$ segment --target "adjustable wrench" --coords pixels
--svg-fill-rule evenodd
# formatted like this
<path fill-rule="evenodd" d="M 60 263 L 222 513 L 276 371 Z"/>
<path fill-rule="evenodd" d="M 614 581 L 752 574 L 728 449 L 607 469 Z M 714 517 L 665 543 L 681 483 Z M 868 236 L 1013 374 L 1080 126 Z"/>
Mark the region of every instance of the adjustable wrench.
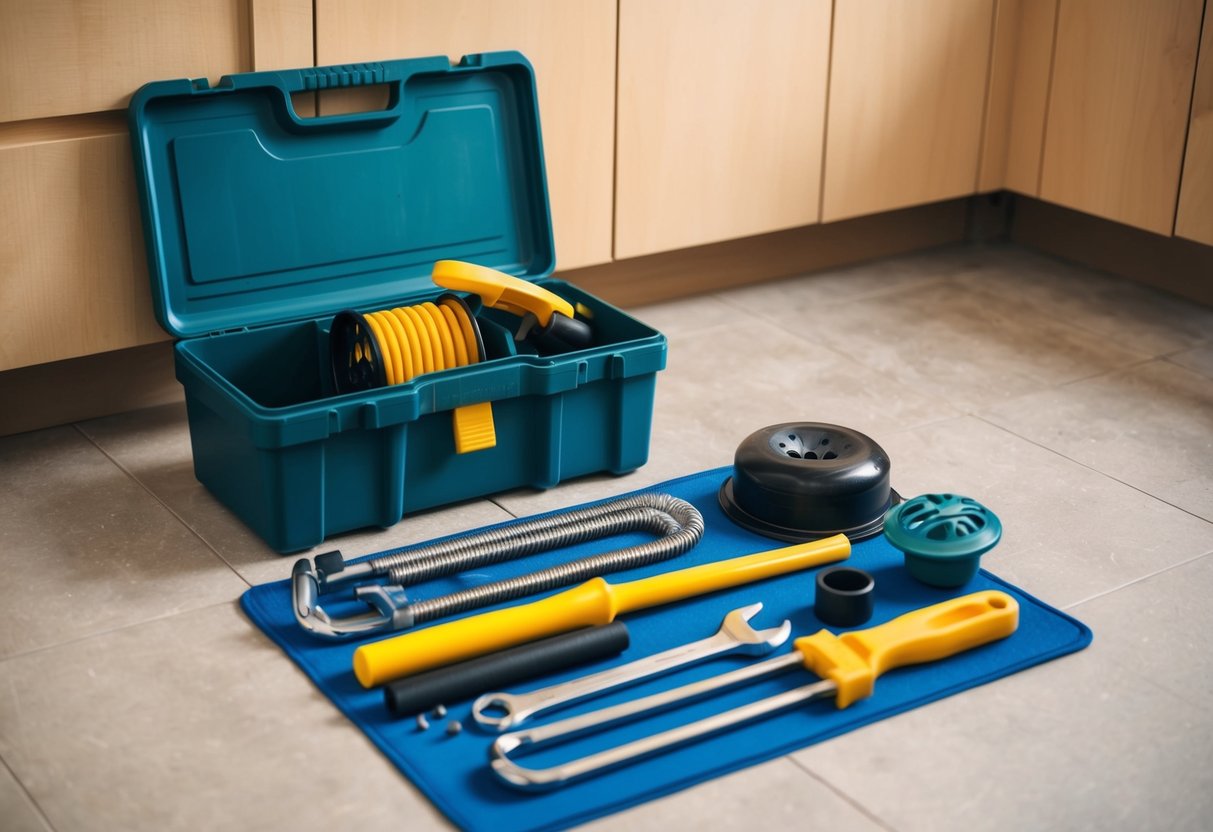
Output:
<path fill-rule="evenodd" d="M 1017 630 L 1019 606 L 1013 597 L 998 590 L 985 590 L 910 612 L 877 627 L 836 636 L 827 630 L 795 640 L 793 652 L 664 692 L 553 723 L 497 737 L 490 749 L 490 766 L 504 783 L 527 790 L 552 788 L 624 764 L 799 704 L 831 696 L 839 709 L 872 695 L 875 679 L 892 668 L 938 660 L 1009 636 Z M 819 681 L 690 723 L 543 770 L 524 767 L 509 756 L 513 751 L 596 730 L 645 714 L 651 714 L 738 683 L 799 666 L 821 677 Z"/>
<path fill-rule="evenodd" d="M 747 622 L 763 608 L 761 602 L 728 612 L 716 635 L 691 643 L 682 645 L 621 666 L 524 694 L 488 693 L 478 698 L 473 705 L 473 716 L 480 725 L 499 731 L 504 731 L 539 713 L 576 701 L 595 696 L 608 690 L 696 663 L 721 654 L 738 652 L 748 655 L 763 655 L 783 644 L 790 635 L 791 623 L 786 619 L 779 627 L 756 631 Z"/>

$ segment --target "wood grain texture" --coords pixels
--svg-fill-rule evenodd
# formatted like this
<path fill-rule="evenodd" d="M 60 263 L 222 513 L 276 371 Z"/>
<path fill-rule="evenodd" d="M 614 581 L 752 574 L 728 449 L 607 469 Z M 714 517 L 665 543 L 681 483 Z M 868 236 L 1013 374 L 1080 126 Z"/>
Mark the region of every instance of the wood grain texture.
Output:
<path fill-rule="evenodd" d="M 147 81 L 184 77 L 206 77 L 214 80 L 224 74 L 250 70 L 249 9 L 244 0 L 26 0 L 0 1 L 0 122 L 124 108 L 135 90 Z"/>
<path fill-rule="evenodd" d="M 1038 190 L 1053 49 L 1053 36 L 1058 0 L 996 0 L 996 16 L 989 90 L 986 109 L 981 167 L 978 179 L 978 192 L 990 192 L 1006 188 L 1034 196 Z"/>
<path fill-rule="evenodd" d="M 491 3 L 468 0 L 316 0 L 316 54 L 319 65 L 446 54 L 453 60 L 470 53 L 511 49 L 523 52 L 535 67 L 558 264 L 566 269 L 610 260 L 613 184 L 616 7 L 613 0 L 511 0 Z"/>
<path fill-rule="evenodd" d="M 0 243 L 3 278 L 0 282 L 0 313 L 6 324 L 0 332 L 0 369 L 7 369 L 153 342 L 167 338 L 154 319 L 134 187 L 129 139 L 122 133 L 21 145 L 0 149 Z"/>
<path fill-rule="evenodd" d="M 1015 77 L 1016 76 L 1022 0 L 994 0 L 994 24 L 977 188 L 978 193 L 987 193 L 1002 189 L 1005 178 Z"/>
<path fill-rule="evenodd" d="M 314 53 L 313 30 L 313 0 L 249 0 L 252 69 L 258 71 L 299 68 L 313 65 Z"/>
<path fill-rule="evenodd" d="M 665 252 L 556 274 L 607 301 L 625 307 L 635 306 L 737 287 L 961 241 L 965 237 L 967 200 L 960 199 L 822 225 L 818 224 L 675 251 Z"/>
<path fill-rule="evenodd" d="M 731 0 L 621 0 L 620 10 L 615 257 L 626 258 L 817 222 L 823 124 L 829 49 L 830 3 L 826 0 L 768 0 L 760 3 Z"/>
<path fill-rule="evenodd" d="M 822 216 L 824 222 L 969 194 L 976 191 L 994 0 L 926 0 L 910 3 L 894 0 L 836 3 L 831 68 Z"/>
<path fill-rule="evenodd" d="M 1042 199 L 1161 234 L 1172 234 L 1196 59 L 1203 0 L 1063 0 L 1060 6 L 1040 191 Z"/>
<path fill-rule="evenodd" d="M 1058 0 L 1019 0 L 1019 20 L 1014 79 L 1011 97 L 1011 111 L 1003 187 L 1028 195 L 1037 195 L 1039 189 L 1050 82 L 1054 56 L 1054 39 Z"/>
<path fill-rule="evenodd" d="M 1176 219 L 1175 235 L 1213 246 L 1213 7 L 1206 7 L 1205 16 L 1192 103 L 1190 123 Z"/>

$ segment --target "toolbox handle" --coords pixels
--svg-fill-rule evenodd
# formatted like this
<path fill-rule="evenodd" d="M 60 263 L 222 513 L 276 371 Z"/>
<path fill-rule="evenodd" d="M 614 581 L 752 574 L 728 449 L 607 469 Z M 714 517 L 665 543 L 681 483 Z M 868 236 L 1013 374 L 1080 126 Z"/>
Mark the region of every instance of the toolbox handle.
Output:
<path fill-rule="evenodd" d="M 284 96 L 286 109 L 294 128 L 300 131 L 322 131 L 333 127 L 360 124 L 368 127 L 385 126 L 398 120 L 404 113 L 404 100 L 403 89 L 406 78 L 399 76 L 392 68 L 381 63 L 359 63 L 300 69 L 292 72 L 277 73 Z M 384 109 L 304 118 L 297 114 L 290 93 L 386 84 L 389 88 L 388 106 Z"/>

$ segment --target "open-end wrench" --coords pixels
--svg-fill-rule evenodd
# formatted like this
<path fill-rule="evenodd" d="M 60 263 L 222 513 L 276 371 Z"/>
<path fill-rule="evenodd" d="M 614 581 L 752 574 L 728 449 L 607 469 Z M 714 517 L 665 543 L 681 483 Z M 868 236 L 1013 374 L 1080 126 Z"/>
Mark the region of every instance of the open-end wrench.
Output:
<path fill-rule="evenodd" d="M 591 697 L 612 689 L 727 653 L 743 653 L 747 655 L 763 655 L 783 644 L 790 636 L 791 622 L 785 619 L 780 626 L 759 631 L 753 629 L 747 622 L 763 608 L 761 602 L 728 612 L 715 635 L 575 680 L 554 685 L 524 694 L 488 693 L 478 698 L 473 705 L 473 716 L 480 725 L 499 731 L 504 731 L 541 712 Z"/>
<path fill-rule="evenodd" d="M 875 679 L 889 669 L 941 659 L 1010 636 L 1017 628 L 1019 607 L 1014 598 L 998 590 L 985 590 L 916 610 L 876 627 L 837 636 L 826 630 L 795 640 L 793 652 L 668 691 L 552 723 L 497 737 L 490 749 L 491 768 L 502 781 L 525 790 L 553 788 L 815 699 L 831 696 L 839 709 L 872 695 Z M 509 756 L 514 751 L 590 732 L 643 715 L 655 713 L 721 689 L 798 666 L 817 674 L 821 680 L 709 717 L 545 769 L 526 768 Z"/>

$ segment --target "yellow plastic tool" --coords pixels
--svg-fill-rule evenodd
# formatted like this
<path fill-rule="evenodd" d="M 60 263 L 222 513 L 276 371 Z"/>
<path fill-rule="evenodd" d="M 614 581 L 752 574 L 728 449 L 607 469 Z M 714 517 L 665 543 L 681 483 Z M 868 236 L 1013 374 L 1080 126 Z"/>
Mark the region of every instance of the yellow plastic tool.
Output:
<path fill-rule="evenodd" d="M 354 652 L 353 669 L 360 683 L 368 688 L 410 675 L 577 628 L 611 623 L 617 615 L 846 559 L 852 547 L 844 534 L 823 539 L 685 569 L 614 585 L 598 578 L 535 602 L 473 616 L 361 646 Z"/>
<path fill-rule="evenodd" d="M 432 280 L 439 286 L 450 290 L 468 292 L 478 295 L 485 305 L 522 316 L 529 312 L 534 314 L 539 324 L 545 327 L 549 325 L 553 313 L 558 312 L 570 318 L 574 317 L 575 311 L 572 304 L 555 294 L 537 285 L 488 267 L 454 260 L 442 260 L 435 263 L 432 273 Z"/>
<path fill-rule="evenodd" d="M 1011 635 L 1017 629 L 1019 608 L 1014 598 L 1002 591 L 988 590 L 967 595 L 907 613 L 877 627 L 836 635 L 826 630 L 795 640 L 794 647 L 807 669 L 837 685 L 836 704 L 841 709 L 872 694 L 875 679 L 888 670 L 898 667 L 935 661 Z"/>

